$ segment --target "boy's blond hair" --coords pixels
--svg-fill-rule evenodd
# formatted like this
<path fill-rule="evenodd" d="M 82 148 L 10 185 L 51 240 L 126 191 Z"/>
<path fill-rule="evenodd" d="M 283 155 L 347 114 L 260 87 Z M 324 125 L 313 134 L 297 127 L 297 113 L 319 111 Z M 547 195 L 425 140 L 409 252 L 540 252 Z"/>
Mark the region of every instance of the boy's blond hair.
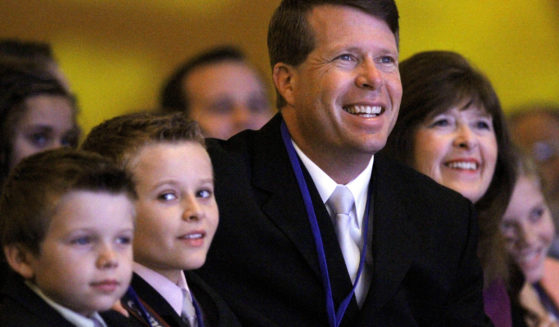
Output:
<path fill-rule="evenodd" d="M 184 113 L 166 114 L 162 114 L 142 112 L 120 116 L 106 121 L 93 128 L 84 141 L 82 145 L 82 149 L 98 153 L 112 160 L 121 168 L 126 168 L 132 156 L 142 147 L 146 145 L 160 143 L 169 143 L 185 141 L 189 141 L 198 143 L 205 147 L 205 143 L 204 138 L 198 125 L 195 121 L 188 119 Z"/>

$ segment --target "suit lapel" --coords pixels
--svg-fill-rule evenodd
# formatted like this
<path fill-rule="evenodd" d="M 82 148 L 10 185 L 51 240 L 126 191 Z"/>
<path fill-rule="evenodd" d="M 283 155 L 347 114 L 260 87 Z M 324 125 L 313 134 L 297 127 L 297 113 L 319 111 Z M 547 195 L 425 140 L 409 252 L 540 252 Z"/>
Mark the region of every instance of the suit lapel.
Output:
<path fill-rule="evenodd" d="M 373 273 L 371 287 L 362 311 L 366 311 L 369 306 L 380 308 L 396 294 L 413 260 L 417 242 L 410 217 L 402 201 L 404 194 L 393 186 L 401 184 L 391 182 L 399 179 L 398 170 L 391 167 L 382 155 L 376 154 L 373 172 L 373 209 L 371 213 L 373 226 L 373 240 L 369 251 L 373 251 Z M 256 138 L 255 146 L 254 167 L 253 185 L 267 194 L 262 203 L 262 210 L 292 242 L 315 273 L 318 279 L 321 275 L 317 262 L 318 258 L 303 201 L 279 132 L 281 120 L 279 115 L 262 130 L 261 137 Z M 350 291 L 351 285 L 333 227 L 326 210 L 319 197 L 313 184 L 305 170 L 305 175 L 310 189 L 325 248 L 335 301 L 337 304 Z M 345 315 L 354 316 L 358 308 L 353 300 Z"/>
<path fill-rule="evenodd" d="M 401 284 L 413 260 L 417 242 L 409 216 L 402 201 L 402 193 L 395 189 L 394 184 L 398 185 L 401 183 L 391 183 L 399 178 L 397 170 L 391 169 L 389 165 L 381 155 L 376 155 L 373 173 L 373 199 L 374 203 L 373 218 L 373 269 L 372 284 L 370 288 L 366 305 L 374 305 L 377 309 L 382 307 L 386 302 L 394 296 Z"/>
<path fill-rule="evenodd" d="M 44 323 L 39 326 L 50 326 L 73 327 L 74 325 L 67 320 L 58 312 L 44 301 L 34 292 L 24 284 L 20 277 L 14 274 L 4 284 L 5 292 L 3 295 L 13 300 L 15 305 L 21 306 L 29 313 L 29 317 L 25 317 L 25 321 L 32 321 L 37 323 L 40 321 Z"/>
<path fill-rule="evenodd" d="M 252 181 L 255 187 L 262 190 L 265 195 L 262 201 L 262 211 L 286 236 L 295 246 L 318 277 L 320 277 L 320 271 L 317 265 L 317 256 L 313 239 L 303 201 L 283 143 L 281 139 L 280 130 L 281 116 L 277 115 L 262 131 L 263 135 L 256 139 L 255 150 L 259 155 L 254 157 L 254 175 Z"/>
<path fill-rule="evenodd" d="M 280 116 L 278 116 L 262 130 L 263 135 L 256 139 L 255 150 L 259 155 L 254 157 L 254 174 L 252 182 L 255 187 L 267 195 L 262 202 L 262 211 L 286 236 L 295 246 L 313 271 L 317 281 L 322 289 L 322 277 L 318 262 L 318 256 L 313 236 L 302 196 L 299 188 L 280 134 Z M 337 305 L 348 294 L 352 287 L 330 217 L 307 171 L 302 167 L 311 196 L 320 230 L 327 262 L 334 300 Z M 356 302 L 353 300 L 346 313 L 348 315 L 353 315 L 357 310 Z"/>

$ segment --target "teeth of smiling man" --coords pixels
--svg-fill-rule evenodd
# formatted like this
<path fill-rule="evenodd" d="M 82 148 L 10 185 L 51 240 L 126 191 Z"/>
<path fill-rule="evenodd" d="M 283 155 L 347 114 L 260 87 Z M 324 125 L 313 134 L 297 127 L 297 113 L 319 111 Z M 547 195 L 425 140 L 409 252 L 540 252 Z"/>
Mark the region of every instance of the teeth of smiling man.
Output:
<path fill-rule="evenodd" d="M 470 170 L 476 170 L 477 168 L 477 164 L 473 162 L 453 162 L 446 165 L 448 166 L 448 167 L 457 169 Z"/>
<path fill-rule="evenodd" d="M 346 106 L 342 108 L 348 113 L 362 115 L 373 117 L 374 117 L 378 115 L 382 112 L 382 107 L 380 106 L 355 105 L 354 105 L 350 106 Z"/>

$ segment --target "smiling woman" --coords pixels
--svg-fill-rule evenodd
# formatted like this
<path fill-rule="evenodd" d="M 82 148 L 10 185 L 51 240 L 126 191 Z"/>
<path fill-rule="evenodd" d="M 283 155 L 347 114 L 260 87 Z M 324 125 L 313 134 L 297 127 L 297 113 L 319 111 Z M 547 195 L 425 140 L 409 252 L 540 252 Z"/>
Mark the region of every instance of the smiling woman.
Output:
<path fill-rule="evenodd" d="M 543 181 L 534 164 L 525 153 L 519 153 L 517 179 L 511 199 L 501 223 L 501 230 L 505 238 L 508 251 L 524 275 L 526 282 L 520 295 L 520 301 L 527 312 L 525 318 L 529 326 L 543 326 L 555 322 L 559 319 L 559 262 L 555 259 L 547 256 L 553 239 L 555 230 L 548 205 L 543 190 Z"/>
<path fill-rule="evenodd" d="M 496 326 L 511 326 L 511 308 L 506 286 L 508 279 L 508 267 L 505 248 L 499 230 L 499 221 L 504 212 L 513 187 L 514 177 L 509 138 L 499 100 L 490 82 L 483 74 L 472 67 L 467 60 L 457 53 L 441 51 L 420 52 L 399 64 L 404 95 L 398 119 L 383 151 L 435 180 L 439 183 L 460 193 L 474 203 L 477 211 L 480 230 L 478 253 L 485 274 L 484 299 L 486 312 Z"/>
<path fill-rule="evenodd" d="M 457 191 L 470 200 L 475 203 L 485 194 L 492 179 L 495 169 L 497 154 L 497 142 L 491 116 L 482 108 L 470 101 L 452 107 L 443 113 L 429 116 L 418 126 L 415 136 L 415 140 L 413 164 L 416 169 L 434 179 L 439 183 Z"/>

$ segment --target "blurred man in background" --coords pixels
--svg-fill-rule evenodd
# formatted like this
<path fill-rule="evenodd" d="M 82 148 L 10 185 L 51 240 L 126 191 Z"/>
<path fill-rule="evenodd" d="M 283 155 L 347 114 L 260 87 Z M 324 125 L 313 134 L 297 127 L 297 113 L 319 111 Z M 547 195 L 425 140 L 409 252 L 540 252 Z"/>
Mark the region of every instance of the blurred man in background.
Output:
<path fill-rule="evenodd" d="M 196 56 L 179 66 L 167 81 L 161 92 L 161 106 L 167 111 L 186 111 L 190 118 L 198 121 L 206 137 L 225 139 L 245 129 L 258 129 L 272 117 L 273 113 L 268 97 L 266 87 L 259 74 L 247 61 L 243 53 L 235 47 L 225 46 L 211 49 Z"/>

